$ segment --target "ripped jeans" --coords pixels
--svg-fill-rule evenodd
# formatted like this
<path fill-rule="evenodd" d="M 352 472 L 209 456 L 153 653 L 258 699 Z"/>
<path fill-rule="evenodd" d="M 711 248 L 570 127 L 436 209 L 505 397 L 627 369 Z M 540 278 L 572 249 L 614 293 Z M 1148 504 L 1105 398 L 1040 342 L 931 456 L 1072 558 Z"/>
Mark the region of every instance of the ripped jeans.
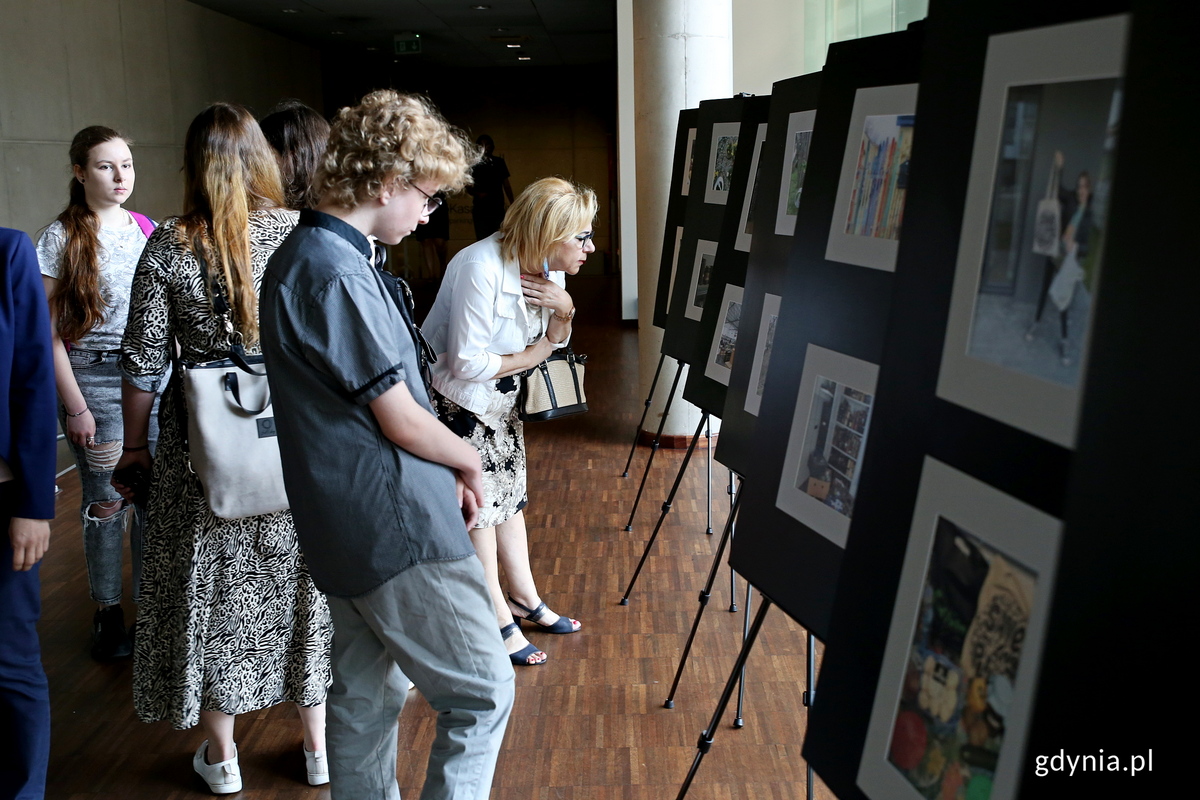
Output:
<path fill-rule="evenodd" d="M 132 569 L 132 597 L 137 602 L 140 588 L 143 510 L 126 504 L 110 483 L 115 465 L 122 455 L 123 433 L 121 398 L 121 377 L 117 369 L 118 352 L 112 351 L 97 351 L 73 347 L 68 354 L 76 382 L 95 421 L 96 427 L 94 447 L 88 448 L 69 443 L 75 456 L 82 487 L 81 517 L 91 599 L 102 606 L 120 603 L 122 596 L 122 567 L 125 531 L 129 522 Z M 157 397 L 149 431 L 152 450 L 157 438 Z M 67 430 L 65 410 L 60 404 L 60 421 L 63 432 Z"/>

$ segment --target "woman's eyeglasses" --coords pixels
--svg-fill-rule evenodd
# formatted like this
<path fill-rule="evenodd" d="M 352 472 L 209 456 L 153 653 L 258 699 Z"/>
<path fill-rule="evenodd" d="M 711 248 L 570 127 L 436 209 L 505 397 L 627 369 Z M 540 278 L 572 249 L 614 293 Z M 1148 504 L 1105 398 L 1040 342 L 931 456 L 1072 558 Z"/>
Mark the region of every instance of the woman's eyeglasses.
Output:
<path fill-rule="evenodd" d="M 408 184 L 414 189 L 424 196 L 426 200 L 422 213 L 426 215 L 431 214 L 439 208 L 443 204 L 444 200 L 443 196 L 435 195 L 432 196 L 422 190 L 414 184 Z"/>
<path fill-rule="evenodd" d="M 588 241 L 592 240 L 594 236 L 594 232 L 590 231 L 585 233 L 574 236 L 574 238 L 578 243 L 581 248 L 585 247 Z"/>

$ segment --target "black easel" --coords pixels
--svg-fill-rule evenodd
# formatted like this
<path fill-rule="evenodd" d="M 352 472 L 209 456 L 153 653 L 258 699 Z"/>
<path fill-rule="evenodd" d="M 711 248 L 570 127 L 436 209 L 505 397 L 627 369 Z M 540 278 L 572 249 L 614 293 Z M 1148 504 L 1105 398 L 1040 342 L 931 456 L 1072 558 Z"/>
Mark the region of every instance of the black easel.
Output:
<path fill-rule="evenodd" d="M 735 686 L 744 670 L 746 662 L 756 640 L 767 613 L 773 604 L 769 597 L 762 595 L 762 604 L 747 633 L 744 643 L 719 699 L 717 707 L 706 729 L 702 731 L 697 742 L 697 753 L 675 800 L 682 800 L 686 795 L 704 757 L 711 748 L 717 727 L 730 700 Z M 808 687 L 803 695 L 803 702 L 806 708 L 811 707 L 815 694 L 812 688 L 815 680 L 815 637 L 810 633 L 807 637 L 807 654 L 806 677 Z M 806 796 L 810 800 L 814 797 L 814 774 L 810 764 L 807 770 L 807 783 Z"/>
<path fill-rule="evenodd" d="M 654 394 L 666 356 L 665 353 L 660 352 L 660 356 L 648 394 L 644 402 L 644 409 L 641 418 L 635 428 L 635 433 L 632 446 L 622 475 L 623 479 L 628 477 L 630 467 L 646 417 L 651 406 Z"/>
<path fill-rule="evenodd" d="M 676 800 L 681 800 L 685 797 L 704 756 L 711 748 L 716 729 L 732 695 L 736 683 L 760 630 L 767 613 L 772 605 L 771 600 L 764 595 L 762 604 L 749 630 L 748 635 L 739 653 L 733 669 L 726 683 L 713 716 L 707 728 L 701 733 L 697 743 L 698 751 L 677 796 Z"/>
<path fill-rule="evenodd" d="M 674 697 L 680 682 L 684 668 L 706 607 L 711 596 L 711 591 L 721 564 L 722 558 L 733 531 L 737 511 L 740 505 L 741 495 L 740 490 L 734 498 L 732 507 L 719 541 L 706 582 L 699 595 L 699 606 L 690 632 L 685 644 L 668 697 L 664 703 L 664 708 L 674 708 Z"/>
<path fill-rule="evenodd" d="M 703 411 L 701 417 L 700 422 L 690 442 L 685 455 L 667 499 L 662 505 L 660 515 L 652 534 L 647 543 L 641 558 L 632 578 L 621 600 L 619 605 L 628 605 L 629 596 L 646 561 L 660 531 L 664 521 L 671 508 L 676 494 L 681 484 L 688 465 L 703 430 L 709 419 L 709 412 Z M 631 531 L 631 523 L 626 529 Z M 646 481 L 643 477 L 643 486 Z M 666 416 L 664 411 L 664 421 Z M 641 493 L 639 489 L 639 498 Z"/>
<path fill-rule="evenodd" d="M 632 531 L 632 524 L 655 456 L 660 446 L 661 438 L 671 406 L 673 402 L 684 369 L 687 365 L 683 361 L 678 361 L 675 375 L 670 392 L 665 404 L 660 422 L 651 445 L 651 451 L 625 530 Z"/>

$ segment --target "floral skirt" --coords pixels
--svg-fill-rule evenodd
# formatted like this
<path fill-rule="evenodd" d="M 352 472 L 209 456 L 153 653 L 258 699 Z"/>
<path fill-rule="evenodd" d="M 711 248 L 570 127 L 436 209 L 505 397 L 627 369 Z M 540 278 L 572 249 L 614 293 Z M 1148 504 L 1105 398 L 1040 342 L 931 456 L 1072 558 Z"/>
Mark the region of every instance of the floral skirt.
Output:
<path fill-rule="evenodd" d="M 484 496 L 476 528 L 492 527 L 509 519 L 524 508 L 528 501 L 526 482 L 527 468 L 522 422 L 519 418 L 513 391 L 513 407 L 494 429 L 485 424 L 472 412 L 463 408 L 434 390 L 432 393 L 436 412 L 443 423 L 478 451 L 482 462 Z"/>

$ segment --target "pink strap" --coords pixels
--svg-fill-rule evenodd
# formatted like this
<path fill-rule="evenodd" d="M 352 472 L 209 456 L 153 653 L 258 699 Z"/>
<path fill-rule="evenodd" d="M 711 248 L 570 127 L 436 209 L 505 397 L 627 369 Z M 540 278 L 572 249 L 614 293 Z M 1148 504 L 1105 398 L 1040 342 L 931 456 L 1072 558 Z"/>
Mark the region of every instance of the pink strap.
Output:
<path fill-rule="evenodd" d="M 136 212 L 131 212 L 130 213 L 146 237 L 149 238 L 156 226 L 152 220 L 146 216 Z"/>

